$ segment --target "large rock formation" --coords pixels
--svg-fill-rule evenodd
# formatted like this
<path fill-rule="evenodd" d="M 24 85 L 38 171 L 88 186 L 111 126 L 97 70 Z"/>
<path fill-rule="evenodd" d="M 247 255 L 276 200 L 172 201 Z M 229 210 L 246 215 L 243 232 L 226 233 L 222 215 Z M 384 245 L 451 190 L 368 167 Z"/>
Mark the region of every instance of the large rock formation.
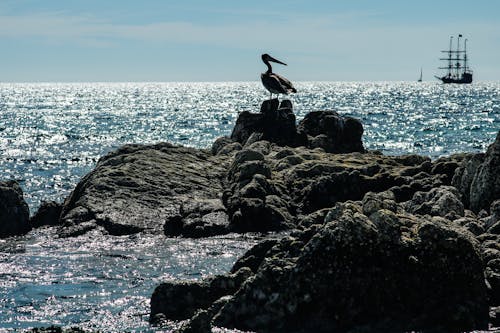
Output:
<path fill-rule="evenodd" d="M 263 332 L 313 331 L 318 332 L 357 330 L 371 331 L 380 330 L 402 331 L 436 329 L 445 331 L 483 329 L 488 326 L 488 307 L 479 244 L 470 233 L 442 217 L 419 217 L 405 212 L 403 206 L 395 202 L 391 191 L 378 194 L 368 193 L 361 203 L 352 202 L 340 203 L 330 210 L 323 222 L 284 238 L 272 247 L 264 246 L 267 252 L 255 275 L 246 281 L 232 297 L 228 298 L 212 318 L 207 311 L 203 322 L 218 326 Z"/>
<path fill-rule="evenodd" d="M 455 174 L 452 183 L 462 193 L 464 202 L 466 207 L 470 207 L 473 211 L 478 212 L 482 209 L 487 209 L 493 201 L 500 198 L 500 130 L 495 141 L 489 147 L 486 154 L 477 154 L 470 157 L 462 164 Z"/>
<path fill-rule="evenodd" d="M 151 304 L 150 321 L 154 323 L 161 322 L 162 318 L 171 319 L 189 319 L 199 309 L 204 309 L 223 296 L 233 294 L 238 290 L 243 282 L 251 276 L 251 270 L 247 268 L 243 268 L 233 274 L 210 277 L 201 281 L 180 281 L 176 280 L 164 282 L 155 288 L 151 300 Z"/>
<path fill-rule="evenodd" d="M 207 198 L 211 202 L 220 198 L 223 189 L 222 183 L 228 163 L 223 159 L 212 156 L 209 151 L 180 147 L 165 143 L 155 145 L 127 145 L 100 159 L 95 169 L 84 177 L 65 201 L 61 215 L 61 221 L 64 225 L 61 230 L 62 235 L 77 235 L 99 226 L 111 234 L 127 234 L 143 231 L 159 233 L 163 232 L 165 221 L 173 219 L 180 215 L 189 213 L 192 206 L 200 203 L 199 207 L 207 207 L 202 204 Z M 196 214 L 202 214 L 201 218 L 212 222 L 211 211 L 199 210 Z M 222 214 L 216 218 L 224 218 Z M 214 207 L 224 207 L 220 204 Z"/>
<path fill-rule="evenodd" d="M 240 113 L 230 139 L 243 145 L 248 145 L 258 141 L 263 140 L 283 146 L 295 147 L 302 146 L 313 148 L 322 148 L 327 152 L 337 153 L 360 152 L 365 151 L 362 142 L 363 127 L 359 120 L 349 117 L 343 117 L 333 111 L 316 111 L 308 113 L 300 122 L 297 128 L 296 119 L 292 109 L 292 103 L 288 100 L 284 100 L 280 103 L 277 99 L 263 101 L 260 113 L 252 113 L 247 111 Z"/>
<path fill-rule="evenodd" d="M 28 232 L 31 228 L 29 224 L 29 208 L 24 199 L 22 190 L 16 181 L 5 181 L 0 183 L 0 238 L 16 235 L 22 235 Z"/>
<path fill-rule="evenodd" d="M 273 99 L 262 102 L 260 113 L 253 113 L 246 111 L 240 113 L 232 132 L 231 137 L 233 141 L 238 142 L 243 145 L 257 141 L 264 140 L 282 145 L 297 147 L 295 146 L 306 145 L 307 139 L 305 134 L 297 131 L 296 124 L 296 118 L 292 110 L 292 105 L 289 100 L 285 100 L 280 103 L 277 99 Z"/>
<path fill-rule="evenodd" d="M 63 235 L 77 235 L 99 226 L 113 234 L 124 234 L 147 230 L 151 232 L 164 232 L 167 236 L 204 237 L 231 232 L 264 232 L 290 229 L 305 221 L 304 217 L 319 210 L 332 207 L 338 202 L 349 200 L 360 200 L 367 191 L 381 192 L 390 189 L 395 193 L 397 202 L 410 200 L 417 191 L 425 192 L 444 184 L 447 174 L 443 174 L 428 158 L 412 155 L 392 157 L 370 152 L 364 153 L 335 154 L 327 153 L 322 148 L 284 147 L 261 140 L 237 149 L 225 149 L 233 142 L 219 140 L 219 153 L 215 156 L 205 151 L 162 144 L 153 146 L 126 146 L 102 159 L 91 173 L 84 177 L 64 204 L 61 218 Z M 464 214 L 459 210 L 459 217 Z"/>
<path fill-rule="evenodd" d="M 482 209 L 487 209 L 494 200 L 500 199 L 500 130 L 496 138 L 495 142 L 491 144 L 486 152 L 484 162 L 479 166 L 471 184 L 470 193 L 470 200 L 471 210 L 478 211 Z"/>
<path fill-rule="evenodd" d="M 290 101 L 270 100 L 263 102 L 260 113 L 241 113 L 230 138 L 220 138 L 214 143 L 211 154 L 207 151 L 164 144 L 152 145 L 127 145 L 101 159 L 94 170 L 83 178 L 65 202 L 58 223 L 62 223 L 61 236 L 78 235 L 99 227 L 111 234 L 128 234 L 142 231 L 163 232 L 168 236 L 204 237 L 231 232 L 266 231 L 289 229 L 295 227 L 298 206 L 297 202 L 303 199 L 293 197 L 298 193 L 295 185 L 286 183 L 287 172 L 301 168 L 294 166 L 310 161 L 310 165 L 302 164 L 307 170 L 320 160 L 329 165 L 331 159 L 324 149 L 335 151 L 364 151 L 361 141 L 362 125 L 350 117 L 345 119 L 332 112 L 317 112 L 305 118 L 301 125 L 302 131 L 297 129 Z M 363 173 L 331 175 L 345 171 L 338 167 L 315 168 L 308 181 L 317 180 L 321 196 L 328 186 L 348 183 L 354 178 L 363 178 Z M 359 190 L 354 194 L 340 194 L 333 199 L 329 196 L 322 205 L 331 206 L 338 200 L 362 196 L 364 190 Z M 311 145 L 307 139 L 326 135 L 325 147 L 315 144 L 316 152 L 304 147 Z M 303 146 L 297 150 L 288 150 L 282 146 Z M 314 207 L 304 207 L 303 212 L 313 211 Z M 336 179 L 318 179 L 330 175 Z M 307 192 L 302 194 L 305 200 L 309 199 Z M 306 205 L 314 204 L 313 197 Z M 366 172 L 373 176 L 373 169 Z M 402 183 L 397 181 L 391 185 Z"/>
<path fill-rule="evenodd" d="M 224 155 L 232 158 L 223 199 L 233 230 L 250 230 L 253 224 L 283 226 L 284 220 L 298 230 L 279 241 L 268 240 L 254 247 L 238 260 L 231 272 L 247 267 L 255 273 L 232 295 L 223 297 L 211 304 L 197 305 L 192 318 L 180 328 L 182 332 L 209 331 L 212 326 L 218 326 L 263 332 L 287 331 L 337 331 L 438 330 L 445 331 L 487 329 L 489 323 L 496 323 L 500 300 L 500 200 L 493 201 L 490 207 L 477 216 L 460 199 L 464 193 L 449 185 L 454 174 L 463 175 L 471 155 L 461 154 L 433 161 L 417 155 L 390 157 L 372 153 L 328 154 L 322 149 L 282 147 L 265 141 L 256 141 L 243 147 L 226 149 Z M 268 196 L 286 199 L 279 205 L 267 208 Z M 220 152 L 234 143 L 227 141 L 219 146 Z M 463 178 L 470 188 L 473 181 Z M 488 305 L 492 310 L 488 319 Z"/>

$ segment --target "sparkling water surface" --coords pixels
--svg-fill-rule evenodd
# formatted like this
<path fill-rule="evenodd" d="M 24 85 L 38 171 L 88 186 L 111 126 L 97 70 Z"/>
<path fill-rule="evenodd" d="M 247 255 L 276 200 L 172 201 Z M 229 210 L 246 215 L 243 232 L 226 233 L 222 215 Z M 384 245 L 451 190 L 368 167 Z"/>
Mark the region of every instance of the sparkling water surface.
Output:
<path fill-rule="evenodd" d="M 230 134 L 239 112 L 246 110 L 258 112 L 261 102 L 269 96 L 258 82 L 233 83 L 66 83 L 0 84 L 0 179 L 17 179 L 20 183 L 33 215 L 42 200 L 63 200 L 74 187 L 81 177 L 92 169 L 100 156 L 126 143 L 152 143 L 163 141 L 207 149 L 217 137 Z M 148 330 L 147 319 L 150 295 L 157 284 L 165 278 L 194 278 L 226 271 L 239 256 L 254 243 L 256 239 L 234 236 L 203 240 L 168 240 L 161 236 L 142 235 L 115 237 L 103 237 L 97 234 L 89 234 L 73 239 L 57 239 L 52 229 L 39 229 L 25 237 L 0 240 L 0 330 L 56 324 L 98 329 L 105 331 Z M 475 83 L 471 85 L 443 85 L 438 83 L 386 82 L 296 82 L 298 93 L 291 97 L 298 120 L 311 110 L 332 110 L 361 119 L 365 130 L 363 140 L 366 148 L 380 150 L 387 154 L 419 153 L 434 158 L 459 152 L 483 152 L 494 139 L 500 127 L 500 83 Z"/>
<path fill-rule="evenodd" d="M 174 279 L 198 279 L 211 275 L 228 272 L 234 262 L 258 240 L 257 236 L 228 235 L 204 239 L 168 239 L 163 236 L 139 234 L 128 236 L 104 236 L 99 232 L 90 232 L 85 235 L 74 238 L 58 239 L 54 227 L 32 231 L 28 236 L 0 240 L 0 325 L 0 332 L 52 325 L 72 326 L 105 332 L 146 331 L 154 330 L 148 325 L 150 297 L 155 287 L 163 281 Z M 172 322 L 172 328 L 180 324 Z"/>

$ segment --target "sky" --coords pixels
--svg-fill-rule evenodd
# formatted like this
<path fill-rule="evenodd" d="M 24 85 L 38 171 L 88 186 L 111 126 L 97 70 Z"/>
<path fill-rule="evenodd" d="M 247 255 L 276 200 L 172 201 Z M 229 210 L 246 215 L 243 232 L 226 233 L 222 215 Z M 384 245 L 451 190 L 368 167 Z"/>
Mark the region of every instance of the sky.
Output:
<path fill-rule="evenodd" d="M 258 81 L 266 68 L 259 56 L 266 52 L 289 66 L 273 65 L 274 71 L 294 81 L 416 81 L 422 67 L 424 81 L 434 80 L 433 76 L 439 74 L 441 50 L 448 48 L 449 37 L 461 33 L 468 41 L 469 58 L 475 81 L 500 81 L 500 0 L 420 0 L 416 1 L 388 0 L 291 0 L 287 1 L 189 0 L 50 0 L 0 0 L 0 82 L 36 82 L 207 81 Z"/>

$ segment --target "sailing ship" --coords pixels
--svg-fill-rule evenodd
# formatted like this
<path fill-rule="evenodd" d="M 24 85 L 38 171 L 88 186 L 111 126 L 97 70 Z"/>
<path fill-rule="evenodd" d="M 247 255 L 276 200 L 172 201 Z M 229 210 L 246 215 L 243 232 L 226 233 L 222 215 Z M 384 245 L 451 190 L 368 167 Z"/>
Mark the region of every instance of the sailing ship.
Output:
<path fill-rule="evenodd" d="M 450 37 L 449 50 L 440 51 L 447 54 L 447 58 L 440 58 L 440 60 L 447 61 L 447 67 L 439 67 L 439 69 L 446 69 L 447 73 L 441 77 L 436 76 L 436 78 L 441 80 L 443 83 L 447 83 L 468 84 L 472 83 L 472 79 L 473 73 L 468 66 L 467 47 L 467 39 L 464 40 L 464 48 L 460 50 L 460 40 L 463 36 L 459 34 L 457 39 L 457 43 L 456 50 L 452 49 L 453 40 L 453 36 Z"/>
<path fill-rule="evenodd" d="M 422 82 L 422 69 L 421 67 L 420 76 L 417 82 Z"/>

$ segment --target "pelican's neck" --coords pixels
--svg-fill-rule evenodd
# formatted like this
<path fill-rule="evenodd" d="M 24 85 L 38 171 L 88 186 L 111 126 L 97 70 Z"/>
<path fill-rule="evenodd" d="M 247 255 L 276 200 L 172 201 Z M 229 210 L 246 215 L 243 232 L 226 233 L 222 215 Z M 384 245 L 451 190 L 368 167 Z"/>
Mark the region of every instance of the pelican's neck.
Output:
<path fill-rule="evenodd" d="M 269 60 L 263 60 L 263 62 L 267 65 L 268 69 L 266 72 L 266 74 L 272 73 L 272 68 L 269 62 L 267 61 Z"/>

